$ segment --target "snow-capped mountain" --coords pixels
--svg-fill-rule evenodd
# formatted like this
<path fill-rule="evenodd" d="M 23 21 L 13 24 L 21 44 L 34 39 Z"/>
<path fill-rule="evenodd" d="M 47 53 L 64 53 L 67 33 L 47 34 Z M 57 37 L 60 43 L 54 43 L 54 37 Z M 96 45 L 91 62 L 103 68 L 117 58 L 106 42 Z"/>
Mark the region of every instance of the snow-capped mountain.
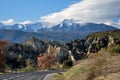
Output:
<path fill-rule="evenodd" d="M 59 24 L 52 27 L 48 29 L 44 29 L 45 31 L 60 32 L 75 33 L 89 33 L 103 31 L 111 30 L 115 30 L 118 29 L 112 26 L 110 26 L 103 24 L 89 23 L 82 23 L 74 20 L 70 20 L 66 19 L 64 21 Z M 42 29 L 43 30 L 40 29 L 37 31 L 40 32 L 44 30 Z"/>
<path fill-rule="evenodd" d="M 11 42 L 24 42 L 33 36 L 40 39 L 45 40 L 45 39 L 52 40 L 56 40 L 60 41 L 62 40 L 69 41 L 75 39 L 81 39 L 90 34 L 90 33 L 102 31 L 114 30 L 118 30 L 118 29 L 112 26 L 109 26 L 104 24 L 88 23 L 82 23 L 77 21 L 65 19 L 64 21 L 59 24 L 54 26 L 50 28 L 45 27 L 42 23 L 38 22 L 40 23 L 29 24 L 23 25 L 25 24 L 19 24 L 11 25 L 7 26 L 3 24 L 0 24 L 0 40 L 7 40 Z"/>
<path fill-rule="evenodd" d="M 45 27 L 41 22 L 37 22 L 37 23 L 30 24 L 26 24 L 27 27 L 32 28 L 35 33 L 37 30 L 45 28 Z"/>
<path fill-rule="evenodd" d="M 44 27 L 44 25 L 42 23 L 38 22 L 39 23 L 27 24 L 19 24 L 9 25 L 5 25 L 1 23 L 0 24 L 0 28 L 3 29 L 14 30 L 18 30 L 28 32 L 35 32 L 39 29 L 45 28 Z"/>
<path fill-rule="evenodd" d="M 3 29 L 14 30 L 18 30 L 26 32 L 35 32 L 39 33 L 44 32 L 57 32 L 61 33 L 59 32 L 74 33 L 89 33 L 103 31 L 111 30 L 115 30 L 118 29 L 112 26 L 110 26 L 103 24 L 89 23 L 83 23 L 70 19 L 72 20 L 66 19 L 64 21 L 59 24 L 56 25 L 51 27 L 52 28 L 45 27 L 45 25 L 41 22 L 39 22 L 31 24 L 21 24 L 9 25 L 7 26 L 1 23 L 0 24 L 0 28 Z"/>

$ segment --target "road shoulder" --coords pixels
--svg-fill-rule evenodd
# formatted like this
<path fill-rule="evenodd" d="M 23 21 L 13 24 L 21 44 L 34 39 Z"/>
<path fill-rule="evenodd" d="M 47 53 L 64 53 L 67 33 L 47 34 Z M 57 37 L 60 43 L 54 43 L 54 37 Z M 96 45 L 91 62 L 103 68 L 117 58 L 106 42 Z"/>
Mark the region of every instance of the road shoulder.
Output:
<path fill-rule="evenodd" d="M 52 74 L 47 74 L 44 78 L 43 80 L 51 80 L 52 76 L 58 73 L 50 73 Z"/>

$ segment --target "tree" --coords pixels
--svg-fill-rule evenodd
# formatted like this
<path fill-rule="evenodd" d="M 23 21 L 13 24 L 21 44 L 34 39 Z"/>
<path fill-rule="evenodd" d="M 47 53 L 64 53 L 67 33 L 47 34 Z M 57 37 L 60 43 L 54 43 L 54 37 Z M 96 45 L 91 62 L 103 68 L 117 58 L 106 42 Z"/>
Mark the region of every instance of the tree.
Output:
<path fill-rule="evenodd" d="M 52 67 L 53 64 L 54 66 L 55 60 L 55 59 L 53 55 L 45 54 L 43 54 L 39 56 L 38 59 L 38 65 L 39 69 L 48 69 Z"/>
<path fill-rule="evenodd" d="M 8 42 L 6 41 L 0 41 L 0 71 L 4 72 L 3 71 L 5 70 L 5 53 L 4 55 L 5 51 L 5 48 Z"/>
<path fill-rule="evenodd" d="M 37 60 L 38 68 L 41 69 L 47 69 L 51 68 L 55 65 L 56 61 L 55 59 L 56 55 L 60 52 L 60 47 L 55 47 L 57 46 L 54 47 L 50 45 L 49 44 L 47 51 L 44 53 L 40 54 Z"/>

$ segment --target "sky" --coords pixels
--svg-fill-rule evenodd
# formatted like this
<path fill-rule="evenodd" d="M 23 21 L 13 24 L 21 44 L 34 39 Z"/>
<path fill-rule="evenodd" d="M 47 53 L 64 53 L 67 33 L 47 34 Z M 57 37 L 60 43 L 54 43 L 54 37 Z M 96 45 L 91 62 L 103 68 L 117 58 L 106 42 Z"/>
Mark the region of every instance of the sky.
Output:
<path fill-rule="evenodd" d="M 0 0 L 0 22 L 1 22 L 8 25 L 17 23 L 18 22 L 24 24 L 28 24 L 28 23 L 40 21 L 46 24 L 55 25 L 61 22 L 65 19 L 72 19 L 77 20 L 81 22 L 88 22 L 99 23 L 103 23 L 108 25 L 112 25 L 117 27 L 120 28 L 120 0 Z"/>
<path fill-rule="evenodd" d="M 26 20 L 37 21 L 39 18 L 40 20 L 40 17 L 47 15 L 51 13 L 57 12 L 67 7 L 71 4 L 75 3 L 76 2 L 81 0 L 0 0 L 0 20 L 2 20 L 15 19 L 17 21 L 22 21 Z"/>

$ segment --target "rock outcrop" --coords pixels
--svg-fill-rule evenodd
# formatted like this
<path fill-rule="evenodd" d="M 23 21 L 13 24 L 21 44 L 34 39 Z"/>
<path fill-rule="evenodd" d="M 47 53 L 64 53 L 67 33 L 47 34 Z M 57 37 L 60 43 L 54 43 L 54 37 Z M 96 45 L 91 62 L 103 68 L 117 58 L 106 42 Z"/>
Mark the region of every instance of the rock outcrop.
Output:
<path fill-rule="evenodd" d="M 68 51 L 69 50 L 71 50 L 72 53 L 75 59 L 78 60 L 82 59 L 86 57 L 91 53 L 95 53 L 102 49 L 102 48 L 106 48 L 106 49 L 116 45 L 120 45 L 120 37 L 119 33 L 120 35 L 120 30 L 116 30 L 118 31 L 114 31 L 100 32 L 94 33 L 90 35 L 83 39 L 79 40 L 79 39 L 71 41 L 72 42 L 66 43 Z"/>
<path fill-rule="evenodd" d="M 43 41 L 33 37 L 30 38 L 32 39 L 30 39 L 26 42 L 23 44 L 26 46 L 30 46 L 34 48 L 35 50 L 39 50 L 41 54 L 42 53 L 45 52 L 48 46 L 46 42 Z"/>

